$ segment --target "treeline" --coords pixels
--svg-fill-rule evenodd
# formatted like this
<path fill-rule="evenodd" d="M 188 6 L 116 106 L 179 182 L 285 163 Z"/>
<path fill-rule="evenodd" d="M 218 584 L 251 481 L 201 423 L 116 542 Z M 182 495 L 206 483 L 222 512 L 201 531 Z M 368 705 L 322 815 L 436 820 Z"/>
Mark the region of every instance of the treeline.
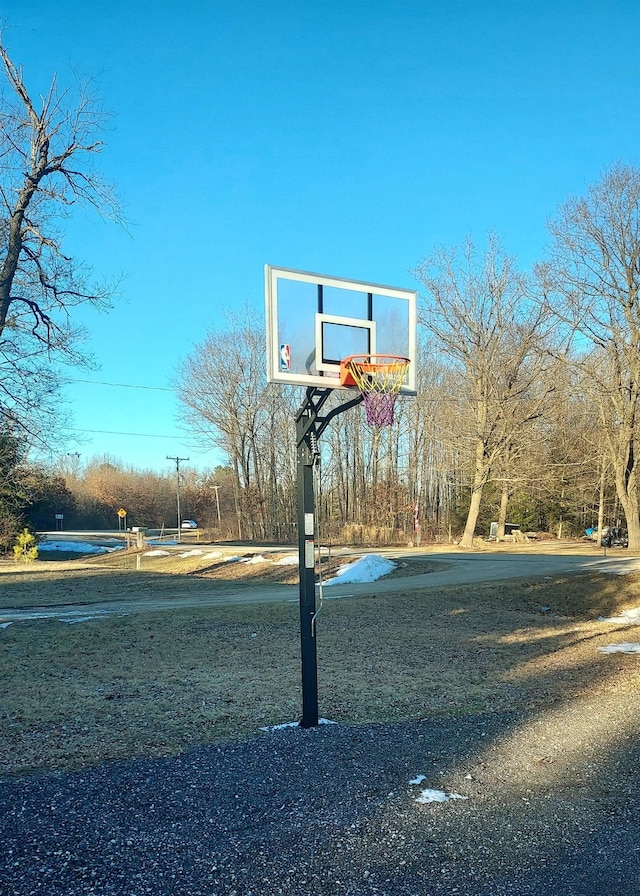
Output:
<path fill-rule="evenodd" d="M 321 461 L 315 475 L 320 536 L 323 541 L 380 544 L 407 543 L 416 539 L 416 508 L 422 542 L 461 539 L 471 499 L 472 447 L 468 436 L 474 419 L 449 369 L 425 349 L 421 357 L 416 398 L 399 398 L 393 427 L 378 432 L 366 426 L 362 406 L 335 417 L 321 440 Z M 296 539 L 296 462 L 294 413 L 303 391 L 267 385 L 256 366 L 250 431 L 237 419 L 222 419 L 210 437 L 229 454 L 230 465 L 206 472 L 180 468 L 181 517 L 195 520 L 217 538 L 290 542 Z M 505 492 L 508 496 L 508 521 L 519 524 L 524 531 L 546 531 L 558 535 L 578 535 L 597 521 L 603 483 L 603 509 L 607 522 L 620 517 L 620 508 L 610 476 L 601 481 L 602 461 L 595 438 L 598 412 L 585 396 L 576 397 L 572 388 L 554 397 L 554 418 L 541 419 L 524 434 L 520 446 L 511 445 L 510 468 L 503 467 L 486 485 L 476 531 L 486 536 L 491 522 L 499 518 Z M 27 463 L 16 438 L 0 436 L 0 542 L 7 551 L 24 524 L 33 530 L 119 529 L 118 509 L 127 510 L 126 526 L 175 527 L 177 521 L 176 474 L 137 470 L 105 456 L 82 466 L 74 455 L 66 456 L 47 468 Z M 235 333 L 234 346 L 250 352 L 257 344 L 258 326 Z M 231 416 L 232 406 L 222 401 L 217 406 Z M 216 389 L 209 388 L 208 396 L 216 398 Z M 211 412 L 208 425 L 215 428 Z"/>
<path fill-rule="evenodd" d="M 97 458 L 82 466 L 75 454 L 64 456 L 47 466 L 29 463 L 20 438 L 6 430 L 0 434 L 0 550 L 10 550 L 19 531 L 25 526 L 34 531 L 67 531 L 77 529 L 102 529 L 117 530 L 122 527 L 143 526 L 154 528 L 175 528 L 177 524 L 177 482 L 175 472 L 164 474 L 127 467 L 111 457 Z M 183 519 L 195 519 L 201 527 L 209 529 L 214 536 L 225 539 L 237 537 L 237 515 L 235 509 L 233 476 L 228 468 L 219 467 L 211 471 L 199 472 L 186 468 L 180 470 L 180 493 L 181 515 Z M 118 510 L 126 510 L 126 519 L 119 518 Z"/>
<path fill-rule="evenodd" d="M 320 537 L 324 540 L 379 544 L 415 541 L 417 517 L 421 539 L 447 541 L 462 538 L 471 503 L 477 436 L 477 405 L 465 395 L 459 375 L 441 354 L 423 346 L 418 372 L 416 398 L 398 398 L 393 426 L 379 431 L 366 426 L 362 405 L 336 417 L 321 437 L 321 461 L 315 474 L 316 501 L 319 512 Z M 230 321 L 232 329 L 210 335 L 192 356 L 182 393 L 191 427 L 229 456 L 229 471 L 238 499 L 238 524 L 242 537 L 260 540 L 293 540 L 296 536 L 296 457 L 294 413 L 303 400 L 303 390 L 267 384 L 260 366 L 263 355 L 261 326 L 247 317 Z M 519 524 L 524 531 L 544 531 L 559 535 L 579 535 L 599 518 L 601 457 L 597 439 L 597 408 L 579 387 L 556 376 L 545 414 L 510 428 L 504 452 L 493 457 L 474 530 L 488 535 L 491 521 L 501 520 Z M 610 477 L 604 483 L 603 508 L 607 521 L 618 517 L 621 511 Z M 226 353 L 232 344 L 236 376 Z M 334 402 L 344 402 L 344 393 L 335 393 Z M 497 416 L 506 414 L 504 405 Z"/>
<path fill-rule="evenodd" d="M 481 250 L 472 243 L 436 251 L 413 271 L 421 287 L 417 396 L 398 399 L 394 426 L 379 431 L 366 426 L 362 406 L 335 417 L 323 435 L 316 484 L 320 539 L 356 543 L 394 543 L 415 540 L 457 540 L 470 547 L 475 533 L 486 535 L 493 520 L 501 534 L 507 521 L 529 531 L 580 536 L 588 526 L 627 525 L 631 549 L 640 549 L 639 474 L 640 442 L 640 170 L 618 164 L 582 197 L 568 199 L 550 224 L 551 244 L 546 257 L 530 271 L 522 271 L 493 235 Z M 266 383 L 263 320 L 250 308 L 228 316 L 186 358 L 177 388 L 189 429 L 203 445 L 223 450 L 227 465 L 205 475 L 185 470 L 181 483 L 183 516 L 218 531 L 221 537 L 290 542 L 296 535 L 296 463 L 295 414 L 303 400 L 303 390 Z M 28 471 L 23 461 L 13 456 L 0 500 L 0 511 L 15 521 L 20 507 L 35 528 L 51 528 L 53 506 L 65 509 L 65 522 L 113 528 L 119 507 L 127 508 L 129 525 L 175 525 L 175 477 L 125 470 L 107 460 L 82 469 Z M 345 393 L 335 392 L 332 401 L 343 402 Z"/>

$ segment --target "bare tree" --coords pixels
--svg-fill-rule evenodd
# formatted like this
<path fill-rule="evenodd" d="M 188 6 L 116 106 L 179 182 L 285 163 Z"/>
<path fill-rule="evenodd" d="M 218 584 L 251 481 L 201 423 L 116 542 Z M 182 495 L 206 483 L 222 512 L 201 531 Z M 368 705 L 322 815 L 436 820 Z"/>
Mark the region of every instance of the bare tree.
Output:
<path fill-rule="evenodd" d="M 455 485 L 459 463 L 459 439 L 451 432 L 451 420 L 457 416 L 458 399 L 456 381 L 438 349 L 423 342 L 419 348 L 417 379 L 417 396 L 403 404 L 397 416 L 403 435 L 401 463 L 406 472 L 407 490 L 412 512 L 417 508 L 417 518 L 411 518 L 411 525 L 419 524 L 421 536 L 440 539 L 450 537 L 451 514 L 455 501 Z M 413 531 L 413 538 L 418 538 L 418 531 Z"/>
<path fill-rule="evenodd" d="M 205 445 L 215 445 L 225 452 L 234 475 L 238 530 L 241 537 L 266 538 L 293 535 L 295 518 L 295 472 L 296 468 L 294 406 L 290 394 L 267 382 L 264 361 L 264 331 L 248 307 L 243 314 L 227 315 L 225 328 L 209 333 L 203 342 L 197 345 L 182 367 L 177 382 L 185 419 L 192 433 Z"/>
<path fill-rule="evenodd" d="M 545 288 L 550 307 L 571 329 L 574 335 L 574 363 L 591 384 L 597 403 L 601 427 L 614 476 L 618 496 L 626 517 L 630 548 L 640 549 L 639 479 L 640 399 L 640 169 L 616 164 L 584 196 L 567 199 L 550 225 L 554 241 L 548 261 L 539 267 L 539 274 Z"/>
<path fill-rule="evenodd" d="M 108 305 L 111 289 L 90 283 L 89 271 L 64 253 L 59 223 L 76 204 L 88 205 L 102 215 L 120 219 L 118 206 L 112 192 L 93 171 L 92 161 L 103 147 L 99 135 L 106 119 L 88 88 L 81 88 L 74 101 L 70 92 L 59 90 L 56 75 L 37 104 L 26 86 L 22 70 L 12 62 L 0 31 L 0 70 L 5 78 L 0 103 L 0 414 L 34 432 L 34 419 L 53 408 L 58 381 L 51 361 L 60 360 L 77 364 L 86 360 L 77 347 L 82 334 L 71 322 L 71 309 L 85 302 L 103 308 Z"/>
<path fill-rule="evenodd" d="M 510 450 L 516 433 L 521 434 L 540 415 L 549 390 L 544 377 L 547 360 L 542 348 L 548 335 L 548 311 L 532 300 L 526 276 L 517 271 L 514 261 L 504 254 L 497 239 L 491 235 L 485 255 L 479 259 L 475 247 L 469 240 L 462 250 L 440 250 L 420 265 L 414 273 L 429 291 L 423 307 L 422 322 L 442 348 L 458 376 L 461 405 L 459 412 L 469 421 L 467 435 L 472 467 L 470 478 L 471 495 L 466 523 L 461 545 L 471 546 L 485 486 L 497 461 Z"/>

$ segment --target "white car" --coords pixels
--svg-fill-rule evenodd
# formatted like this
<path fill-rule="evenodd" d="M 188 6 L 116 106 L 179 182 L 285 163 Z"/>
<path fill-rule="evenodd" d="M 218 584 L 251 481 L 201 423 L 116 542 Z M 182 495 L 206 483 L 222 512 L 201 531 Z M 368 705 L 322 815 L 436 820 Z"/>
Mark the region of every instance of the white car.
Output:
<path fill-rule="evenodd" d="M 196 521 L 192 520 L 183 520 L 181 526 L 182 529 L 197 529 L 198 525 Z"/>

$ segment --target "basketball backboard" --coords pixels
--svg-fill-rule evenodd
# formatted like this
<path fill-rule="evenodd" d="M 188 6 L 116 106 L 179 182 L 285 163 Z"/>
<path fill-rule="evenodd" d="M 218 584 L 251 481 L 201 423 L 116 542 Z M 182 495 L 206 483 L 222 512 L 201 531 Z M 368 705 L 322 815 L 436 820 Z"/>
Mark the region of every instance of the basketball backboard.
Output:
<path fill-rule="evenodd" d="M 340 361 L 348 356 L 365 354 L 396 355 L 408 358 L 411 362 L 401 391 L 406 394 L 415 394 L 417 293 L 414 291 L 265 265 L 265 280 L 267 343 L 267 374 L 269 382 L 324 388 L 342 388 L 339 381 Z"/>

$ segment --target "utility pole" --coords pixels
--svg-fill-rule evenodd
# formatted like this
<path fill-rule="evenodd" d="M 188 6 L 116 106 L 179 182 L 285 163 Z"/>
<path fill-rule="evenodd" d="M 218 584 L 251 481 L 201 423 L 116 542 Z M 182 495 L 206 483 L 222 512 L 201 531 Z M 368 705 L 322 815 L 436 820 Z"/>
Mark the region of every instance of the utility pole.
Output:
<path fill-rule="evenodd" d="M 181 540 L 181 522 L 180 499 L 180 463 L 183 461 L 189 461 L 191 458 L 186 458 L 167 456 L 166 459 L 174 461 L 176 465 L 176 473 L 177 485 L 176 489 L 177 501 L 177 526 L 178 532 L 177 539 L 179 543 Z"/>
<path fill-rule="evenodd" d="M 70 473 L 76 478 L 78 474 L 79 462 L 81 455 L 79 452 L 68 452 L 67 455 L 71 459 L 70 464 Z"/>
<path fill-rule="evenodd" d="M 208 487 L 212 490 L 215 490 L 215 495 L 217 511 L 218 525 L 218 529 L 222 528 L 221 527 L 221 518 L 218 491 L 221 486 L 217 485 L 212 485 Z"/>

